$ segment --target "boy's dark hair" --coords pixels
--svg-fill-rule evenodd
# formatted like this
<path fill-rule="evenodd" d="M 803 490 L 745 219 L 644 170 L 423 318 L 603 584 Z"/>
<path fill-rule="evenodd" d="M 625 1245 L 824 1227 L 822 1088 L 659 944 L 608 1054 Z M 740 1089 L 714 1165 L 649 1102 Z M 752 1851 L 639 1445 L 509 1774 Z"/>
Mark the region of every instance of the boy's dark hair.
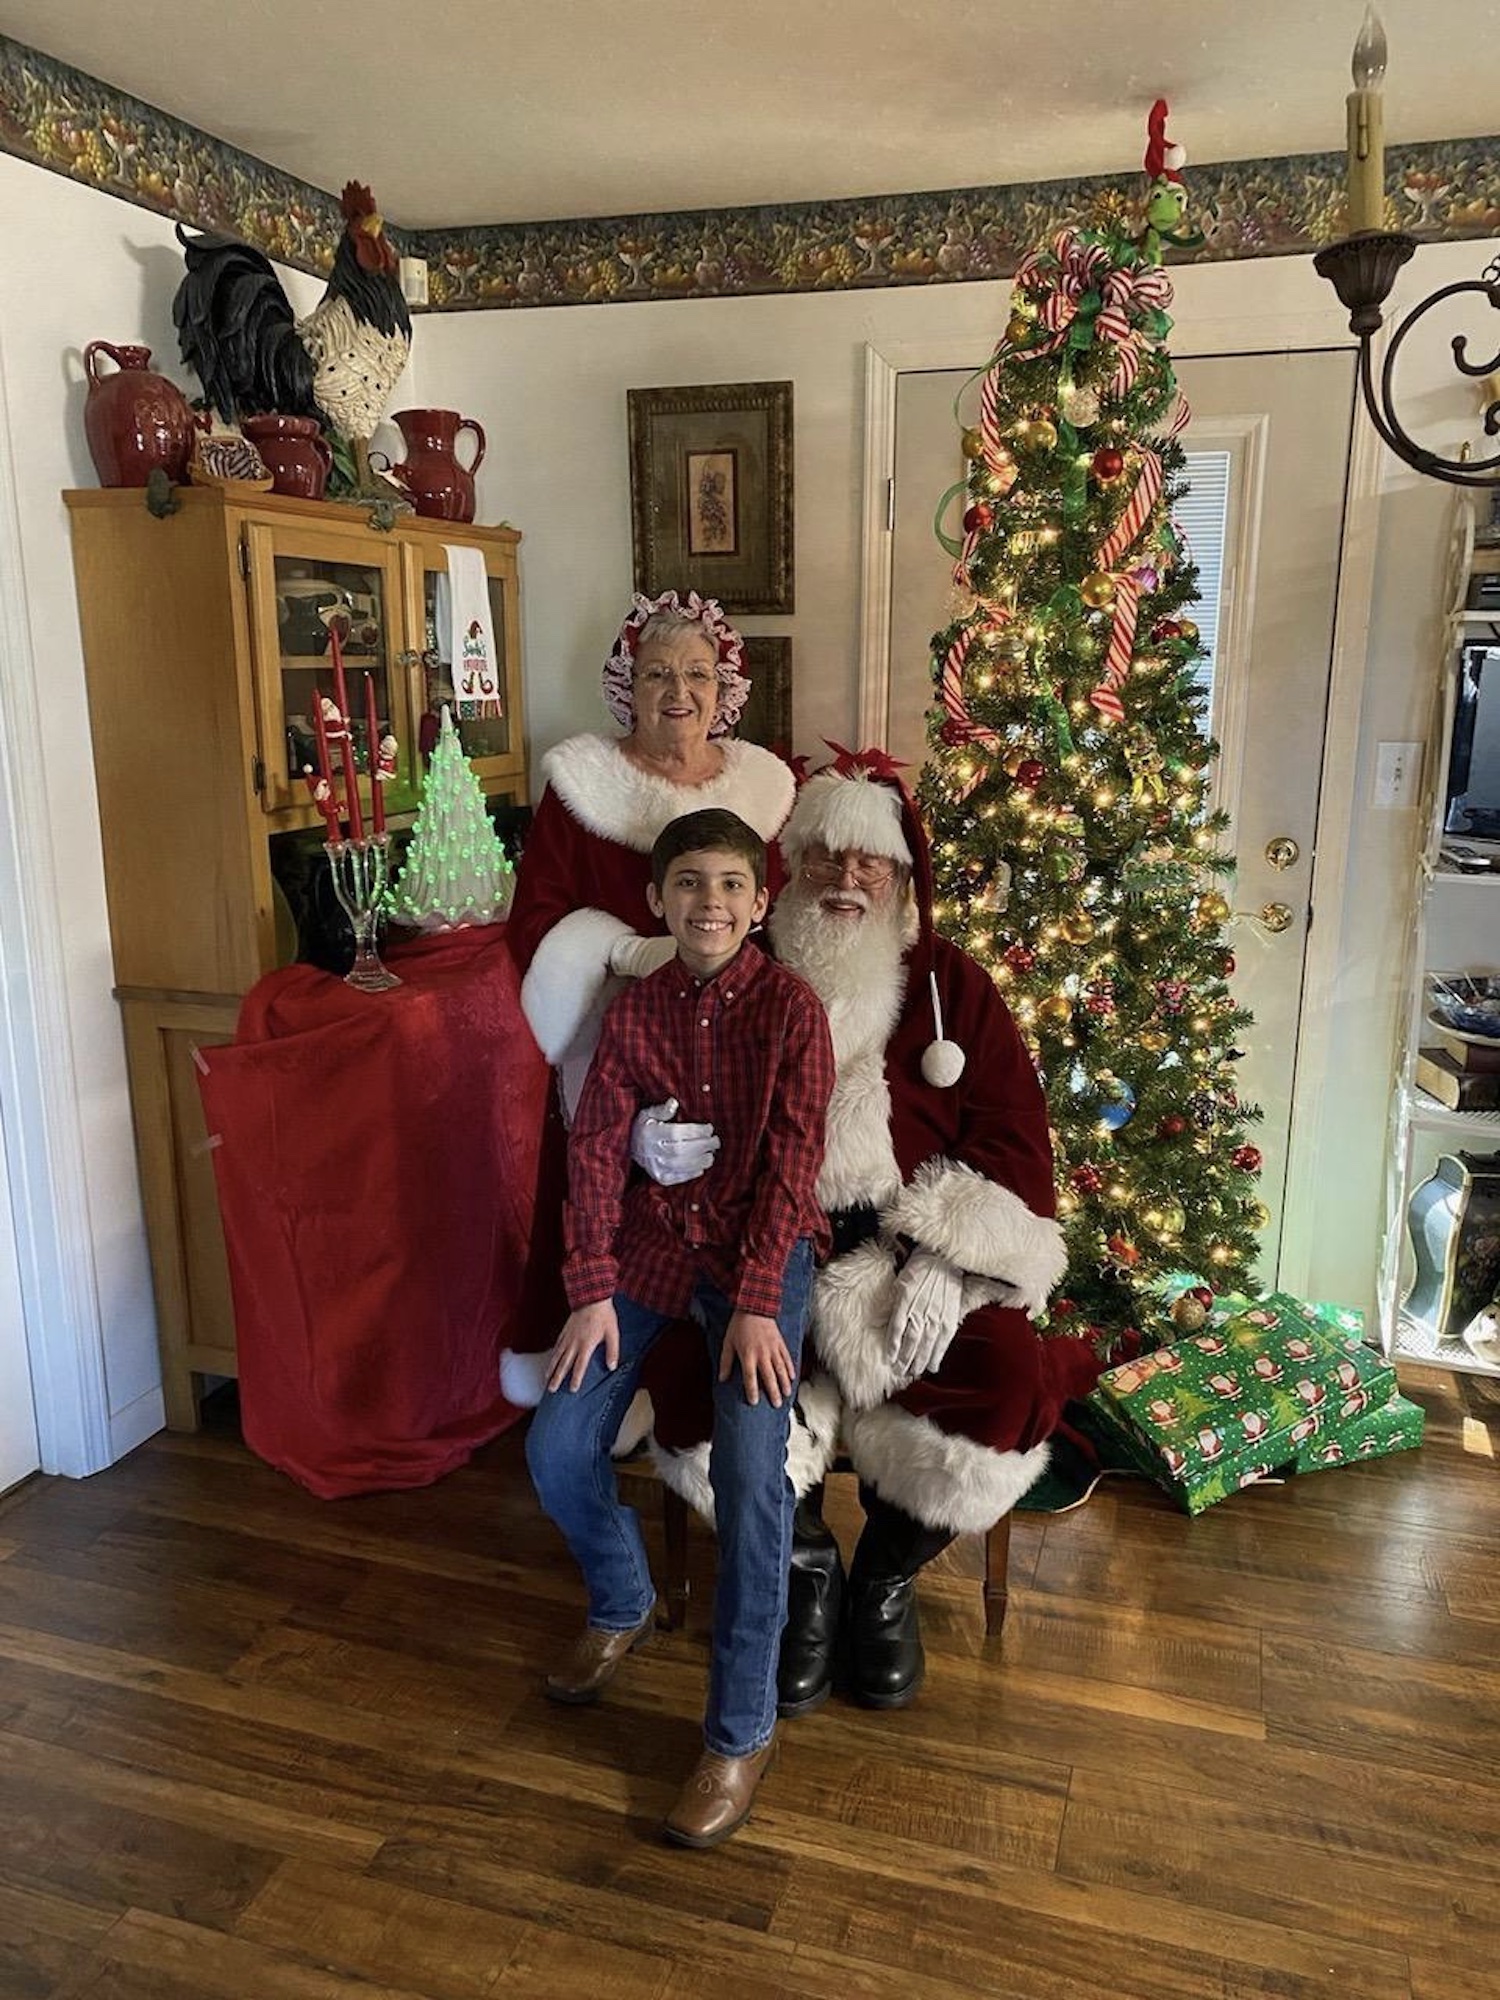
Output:
<path fill-rule="evenodd" d="M 759 834 L 735 813 L 723 808 L 705 808 L 681 816 L 668 823 L 657 837 L 651 852 L 652 881 L 660 894 L 670 863 L 683 854 L 705 850 L 725 851 L 743 859 L 753 874 L 756 891 L 765 888 L 767 871 L 766 845 Z"/>

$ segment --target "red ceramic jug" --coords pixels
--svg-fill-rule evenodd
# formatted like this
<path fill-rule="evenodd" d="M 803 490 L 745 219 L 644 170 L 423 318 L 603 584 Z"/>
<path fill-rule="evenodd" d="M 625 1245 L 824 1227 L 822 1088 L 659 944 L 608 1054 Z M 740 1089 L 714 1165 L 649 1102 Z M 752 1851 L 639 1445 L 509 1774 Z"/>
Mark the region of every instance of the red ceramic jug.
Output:
<path fill-rule="evenodd" d="M 332 451 L 314 418 L 269 413 L 242 419 L 241 430 L 255 445 L 272 476 L 272 490 L 277 493 L 315 500 L 323 498 L 332 464 Z"/>
<path fill-rule="evenodd" d="M 185 481 L 197 421 L 185 396 L 174 384 L 148 367 L 152 351 L 145 346 L 93 341 L 82 352 L 89 386 L 84 415 L 85 437 L 101 484 L 106 487 L 145 487 L 152 471 L 161 468 L 175 485 Z M 112 359 L 118 372 L 99 374 L 98 355 Z"/>
<path fill-rule="evenodd" d="M 411 499 L 419 516 L 462 522 L 474 521 L 476 503 L 474 475 L 485 456 L 486 438 L 482 425 L 451 410 L 417 409 L 394 413 L 392 419 L 402 432 L 407 456 L 388 470 Z M 472 431 L 476 446 L 471 464 L 466 467 L 457 458 L 456 443 L 459 432 Z"/>

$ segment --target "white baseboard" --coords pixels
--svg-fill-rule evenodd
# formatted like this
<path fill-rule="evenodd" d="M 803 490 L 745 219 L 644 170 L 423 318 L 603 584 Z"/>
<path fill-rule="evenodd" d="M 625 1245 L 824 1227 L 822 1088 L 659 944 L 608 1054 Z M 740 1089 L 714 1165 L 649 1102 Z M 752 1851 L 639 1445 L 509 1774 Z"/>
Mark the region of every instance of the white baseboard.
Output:
<path fill-rule="evenodd" d="M 111 1413 L 109 1420 L 109 1442 L 110 1464 L 115 1462 L 166 1427 L 163 1393 L 157 1388 L 142 1394 L 123 1410 Z"/>

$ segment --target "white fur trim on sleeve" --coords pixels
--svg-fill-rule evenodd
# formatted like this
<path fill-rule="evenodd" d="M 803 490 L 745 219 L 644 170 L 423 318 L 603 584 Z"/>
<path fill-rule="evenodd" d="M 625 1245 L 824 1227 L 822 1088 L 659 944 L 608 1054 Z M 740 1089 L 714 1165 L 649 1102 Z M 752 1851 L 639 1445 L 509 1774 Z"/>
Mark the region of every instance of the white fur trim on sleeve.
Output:
<path fill-rule="evenodd" d="M 996 1451 L 948 1432 L 894 1404 L 845 1416 L 844 1438 L 854 1470 L 886 1500 L 929 1527 L 959 1534 L 985 1532 L 1012 1509 L 1041 1476 L 1049 1464 L 1050 1448 L 1045 1441 L 1026 1451 Z"/>
<path fill-rule="evenodd" d="M 632 927 L 601 910 L 583 907 L 560 919 L 543 937 L 522 982 L 520 1003 L 545 1058 L 557 1065 L 586 1034 L 597 1040 L 597 1017 L 619 984 L 609 973 L 609 951 L 618 938 L 634 935 Z"/>
<path fill-rule="evenodd" d="M 1067 1255 L 1059 1223 L 1037 1215 L 1013 1191 L 954 1161 L 940 1159 L 927 1162 L 882 1215 L 885 1228 L 941 1255 L 963 1271 L 1000 1281 L 1016 1289 L 1018 1303 L 1033 1315 L 1041 1310 L 1066 1269 Z"/>

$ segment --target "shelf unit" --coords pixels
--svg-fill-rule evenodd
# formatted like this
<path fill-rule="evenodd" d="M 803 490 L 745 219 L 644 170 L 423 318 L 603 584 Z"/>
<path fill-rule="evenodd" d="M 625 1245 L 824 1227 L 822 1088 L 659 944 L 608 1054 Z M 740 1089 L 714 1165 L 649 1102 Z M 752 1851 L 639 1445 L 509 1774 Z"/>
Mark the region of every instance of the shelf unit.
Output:
<path fill-rule="evenodd" d="M 1426 1022 L 1433 976 L 1466 972 L 1500 973 L 1500 872 L 1464 873 L 1444 864 L 1442 854 L 1448 769 L 1464 648 L 1489 639 L 1500 649 L 1500 616 L 1472 610 L 1465 604 L 1472 576 L 1500 569 L 1500 549 L 1475 547 L 1473 499 L 1461 494 L 1457 499 L 1449 565 L 1443 637 L 1418 821 L 1421 832 L 1413 879 L 1412 922 L 1402 974 L 1403 1025 L 1391 1102 L 1385 1228 L 1378 1289 L 1380 1345 L 1391 1359 L 1418 1361 L 1462 1373 L 1500 1377 L 1500 1366 L 1475 1354 L 1460 1338 L 1449 1338 L 1403 1311 L 1414 1262 L 1408 1238 L 1408 1202 L 1444 1153 L 1500 1149 L 1500 1112 L 1460 1112 L 1449 1109 L 1417 1086 L 1414 1073 L 1418 1052 L 1431 1035 Z"/>
<path fill-rule="evenodd" d="M 386 533 L 359 507 L 233 489 L 177 490 L 169 517 L 153 518 L 139 488 L 67 492 L 102 831 L 116 996 L 121 1007 L 169 1426 L 194 1429 L 203 1377 L 238 1373 L 225 1250 L 194 1068 L 198 1048 L 232 1040 L 242 997 L 260 977 L 296 955 L 299 895 L 304 916 L 322 875 L 322 822 L 301 773 L 316 754 L 311 713 L 317 690 L 332 690 L 325 610 L 346 607 L 356 633 L 346 656 L 358 790 L 370 813 L 366 674 L 378 728 L 397 736 L 397 768 L 385 797 L 393 832 L 410 824 L 421 790 L 420 738 L 440 700 L 454 698 L 438 606 L 451 545 L 477 549 L 484 558 L 503 697 L 497 713 L 458 722 L 460 741 L 488 799 L 507 809 L 526 802 L 516 531 L 403 517 Z"/>

